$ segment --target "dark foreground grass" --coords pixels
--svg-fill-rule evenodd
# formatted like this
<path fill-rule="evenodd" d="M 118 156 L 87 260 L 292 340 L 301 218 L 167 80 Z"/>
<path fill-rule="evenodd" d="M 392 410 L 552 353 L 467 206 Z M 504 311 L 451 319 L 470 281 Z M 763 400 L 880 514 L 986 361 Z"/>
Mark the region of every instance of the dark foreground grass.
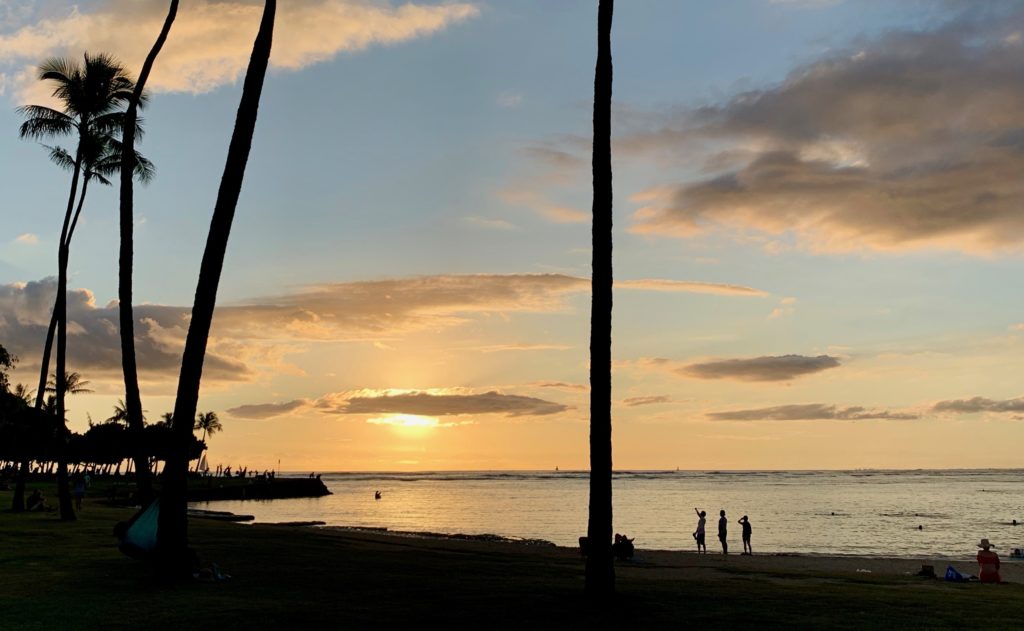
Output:
<path fill-rule="evenodd" d="M 114 523 L 131 512 L 88 503 L 76 523 L 60 523 L 54 514 L 0 514 L 0 629 L 252 629 L 289 628 L 336 629 L 426 627 L 469 629 L 508 628 L 755 628 L 759 629 L 830 628 L 865 629 L 1024 628 L 1024 585 L 956 585 L 896 575 L 866 575 L 778 569 L 768 559 L 760 567 L 743 567 L 739 559 L 697 558 L 691 555 L 646 554 L 646 561 L 618 567 L 618 596 L 595 607 L 582 597 L 583 563 L 571 550 L 492 543 L 411 538 L 340 531 L 242 525 L 192 519 L 191 537 L 201 557 L 234 577 L 226 582 L 164 585 L 147 565 L 119 555 L 110 532 Z M 0 503 L 9 504 L 10 493 L 0 493 Z"/>

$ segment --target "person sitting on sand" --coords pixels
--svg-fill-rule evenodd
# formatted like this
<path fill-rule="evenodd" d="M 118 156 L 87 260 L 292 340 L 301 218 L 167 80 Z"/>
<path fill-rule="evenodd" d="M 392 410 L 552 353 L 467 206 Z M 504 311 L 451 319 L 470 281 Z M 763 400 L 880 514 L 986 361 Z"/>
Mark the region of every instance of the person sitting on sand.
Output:
<path fill-rule="evenodd" d="M 990 549 L 995 547 L 989 543 L 988 538 L 983 538 L 977 546 L 982 549 L 977 553 L 977 560 L 979 564 L 979 578 L 982 583 L 997 583 L 1001 582 L 1001 577 L 999 572 L 1000 566 L 1000 562 L 997 554 Z"/>
<path fill-rule="evenodd" d="M 629 539 L 626 535 L 617 533 L 614 536 L 614 543 L 612 547 L 613 554 L 615 558 L 621 561 L 631 559 L 634 555 L 635 549 L 633 543 L 633 539 Z"/>
<path fill-rule="evenodd" d="M 706 554 L 705 532 L 706 518 L 706 511 L 699 511 L 696 507 L 694 510 L 698 515 L 699 519 L 696 530 L 693 534 L 697 544 L 698 553 L 700 553 L 702 548 L 704 553 Z"/>
<path fill-rule="evenodd" d="M 744 552 L 741 554 L 748 555 L 752 555 L 751 537 L 752 529 L 748 516 L 744 515 L 738 522 L 742 527 L 742 540 L 744 548 Z"/>

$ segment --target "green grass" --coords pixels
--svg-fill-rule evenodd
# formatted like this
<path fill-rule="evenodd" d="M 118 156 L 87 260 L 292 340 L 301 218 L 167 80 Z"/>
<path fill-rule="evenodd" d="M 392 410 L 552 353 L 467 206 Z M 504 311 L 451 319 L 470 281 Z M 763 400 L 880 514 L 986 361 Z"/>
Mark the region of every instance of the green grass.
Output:
<path fill-rule="evenodd" d="M 113 524 L 132 512 L 87 502 L 78 522 L 60 523 L 54 514 L 0 514 L 0 629 L 109 629 L 362 628 L 434 625 L 443 628 L 609 628 L 833 628 L 863 629 L 1024 628 L 1024 585 L 957 585 L 908 577 L 743 569 L 711 559 L 685 565 L 649 562 L 617 567 L 618 596 L 594 610 L 582 596 L 583 562 L 570 550 L 486 543 L 389 537 L 366 534 L 192 520 L 192 543 L 206 563 L 215 562 L 234 577 L 227 582 L 163 585 L 148 566 L 120 555 L 111 532 Z M 0 505 L 10 505 L 10 492 L 0 493 Z"/>

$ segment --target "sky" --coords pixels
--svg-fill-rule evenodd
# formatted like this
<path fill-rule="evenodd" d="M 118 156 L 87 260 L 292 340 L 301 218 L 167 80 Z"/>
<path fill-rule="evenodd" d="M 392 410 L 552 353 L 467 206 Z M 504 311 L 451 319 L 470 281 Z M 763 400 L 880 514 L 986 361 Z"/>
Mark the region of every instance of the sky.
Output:
<path fill-rule="evenodd" d="M 618 3 L 614 19 L 613 167 L 614 171 L 613 459 L 616 469 L 762 469 L 1019 467 L 1024 430 L 1024 292 L 1016 291 L 1024 259 L 1024 2 L 975 0 L 647 0 Z M 254 143 L 225 263 L 198 407 L 218 412 L 225 430 L 208 439 L 210 463 L 289 471 L 533 469 L 587 468 L 592 98 L 596 40 L 596 0 L 306 0 L 282 3 Z M 152 421 L 171 409 L 197 274 L 261 4 L 256 0 L 182 0 L 179 16 L 151 79 L 141 151 L 157 165 L 156 179 L 136 192 L 134 296 L 143 406 Z M 0 343 L 21 358 L 12 380 L 33 384 L 56 286 L 56 245 L 71 178 L 36 143 L 18 139 L 18 105 L 50 101 L 34 70 L 48 56 L 110 52 L 136 72 L 162 23 L 166 3 L 125 0 L 0 0 Z M 69 363 L 95 390 L 69 399 L 69 425 L 78 432 L 110 416 L 123 391 L 117 329 L 117 199 L 112 189 L 91 189 L 70 257 Z"/>

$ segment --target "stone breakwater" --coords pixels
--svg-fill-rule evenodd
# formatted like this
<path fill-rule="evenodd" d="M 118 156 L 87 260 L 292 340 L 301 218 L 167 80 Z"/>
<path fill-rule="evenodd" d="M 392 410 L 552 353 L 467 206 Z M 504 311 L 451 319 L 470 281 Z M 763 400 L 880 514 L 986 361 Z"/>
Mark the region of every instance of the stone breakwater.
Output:
<path fill-rule="evenodd" d="M 188 502 L 199 502 L 229 500 L 307 498 L 321 497 L 332 494 L 320 479 L 308 478 L 281 478 L 261 480 L 249 480 L 242 482 L 229 479 L 220 482 L 217 477 L 201 481 L 190 481 L 188 491 Z"/>

